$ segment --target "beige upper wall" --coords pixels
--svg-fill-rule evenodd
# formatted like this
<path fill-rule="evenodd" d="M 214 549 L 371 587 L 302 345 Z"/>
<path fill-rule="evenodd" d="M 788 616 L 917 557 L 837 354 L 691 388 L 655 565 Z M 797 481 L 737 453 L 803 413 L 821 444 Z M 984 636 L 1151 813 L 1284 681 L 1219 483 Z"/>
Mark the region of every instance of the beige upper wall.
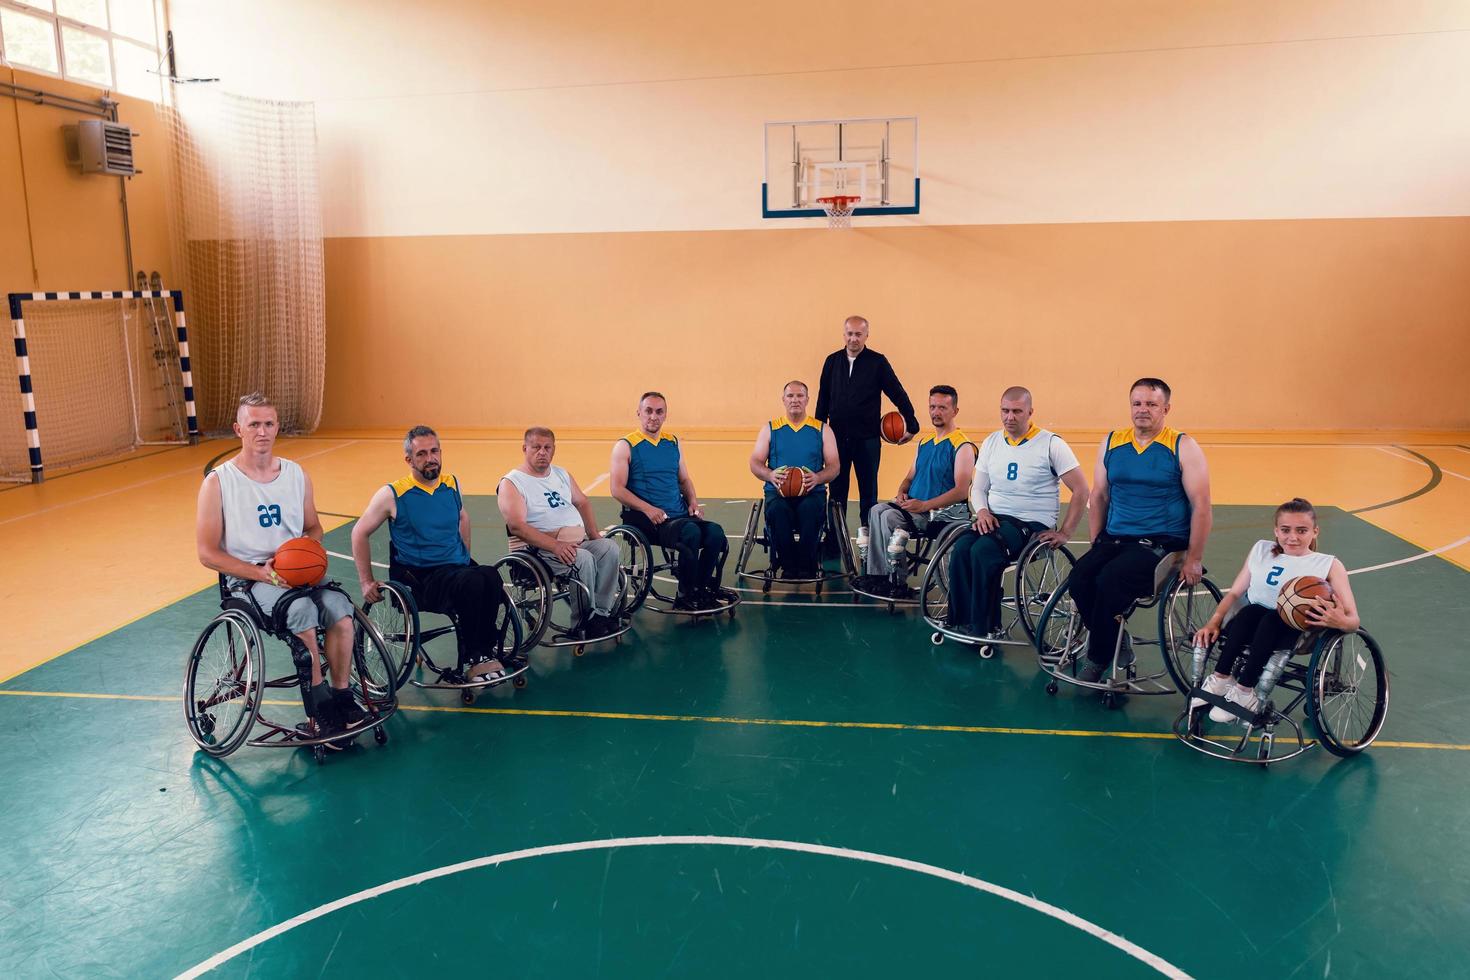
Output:
<path fill-rule="evenodd" d="M 325 232 L 330 237 L 790 227 L 758 217 L 764 120 L 918 114 L 924 214 L 878 224 L 1005 224 L 1176 220 L 1460 215 L 1470 209 L 1470 5 L 1462 2 L 1053 2 L 1028 4 L 942 0 L 917 13 L 890 4 L 854 3 L 708 5 L 669 1 L 507 3 L 257 0 L 222 17 L 208 0 L 172 0 L 171 14 L 185 74 L 220 76 L 231 91 L 318 102 Z"/>

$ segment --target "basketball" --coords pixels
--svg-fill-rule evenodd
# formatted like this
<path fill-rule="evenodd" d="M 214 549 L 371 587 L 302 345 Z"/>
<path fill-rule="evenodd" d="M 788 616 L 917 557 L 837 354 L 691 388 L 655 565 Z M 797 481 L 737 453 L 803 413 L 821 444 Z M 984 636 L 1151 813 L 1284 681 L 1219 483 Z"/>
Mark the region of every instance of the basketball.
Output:
<path fill-rule="evenodd" d="M 793 466 L 787 468 L 778 488 L 779 494 L 783 497 L 795 497 L 802 496 L 804 492 L 803 486 L 805 470 L 800 467 Z"/>
<path fill-rule="evenodd" d="M 1282 619 L 1288 624 L 1300 630 L 1312 628 L 1306 618 L 1306 611 L 1314 605 L 1313 600 L 1321 599 L 1335 606 L 1333 591 L 1329 583 L 1317 576 L 1300 576 L 1284 583 L 1277 599 L 1277 610 Z"/>
<path fill-rule="evenodd" d="M 881 433 L 883 440 L 891 444 L 898 444 L 906 434 L 906 426 L 900 413 L 896 411 L 890 411 L 881 418 Z"/>
<path fill-rule="evenodd" d="M 299 537 L 287 541 L 278 548 L 273 561 L 273 567 L 278 577 L 289 587 L 300 587 L 314 585 L 322 579 L 327 567 L 327 556 L 321 544 L 309 537 Z"/>

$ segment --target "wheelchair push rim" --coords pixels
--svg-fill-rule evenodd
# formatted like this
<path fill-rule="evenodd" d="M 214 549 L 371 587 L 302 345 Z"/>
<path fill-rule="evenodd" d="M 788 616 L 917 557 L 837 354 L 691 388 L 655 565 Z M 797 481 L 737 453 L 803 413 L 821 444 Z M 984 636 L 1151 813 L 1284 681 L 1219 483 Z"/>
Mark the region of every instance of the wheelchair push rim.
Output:
<path fill-rule="evenodd" d="M 196 640 L 186 664 L 182 696 L 186 727 L 198 748 L 211 756 L 222 757 L 229 755 L 246 742 L 259 714 L 263 671 L 259 633 L 252 621 L 241 613 L 226 610 L 214 618 Z M 218 710 L 220 705 L 235 706 L 222 725 Z"/>
<path fill-rule="evenodd" d="M 1389 699 L 1389 678 L 1381 649 L 1372 636 L 1360 629 L 1352 632 L 1326 631 L 1316 642 L 1308 669 L 1307 711 L 1317 735 L 1328 752 L 1340 757 L 1356 755 L 1370 746 L 1380 734 L 1386 717 Z"/>
<path fill-rule="evenodd" d="M 1155 673 L 1143 674 L 1138 673 L 1140 646 L 1162 645 L 1160 641 L 1135 638 L 1128 632 L 1126 620 L 1120 624 L 1119 639 L 1113 658 L 1098 681 L 1082 680 L 1079 672 L 1086 663 L 1089 633 L 1071 597 L 1069 582 L 1064 582 L 1048 601 L 1039 620 L 1035 640 L 1039 669 L 1050 678 L 1047 693 L 1056 693 L 1058 682 L 1101 693 L 1109 705 L 1117 704 L 1116 699 L 1123 696 L 1155 696 L 1176 694 L 1176 690 L 1169 670 L 1162 664 Z M 1118 666 L 1117 659 L 1125 635 L 1133 649 L 1133 661 L 1126 666 Z M 1163 601 L 1173 593 L 1174 582 L 1171 578 L 1162 595 L 1138 602 L 1133 611 Z"/>
<path fill-rule="evenodd" d="M 362 609 L 377 628 L 385 642 L 395 674 L 395 689 L 401 689 L 408 680 L 421 655 L 420 645 L 423 640 L 418 610 L 410 589 L 404 584 L 390 580 L 381 585 L 382 598 L 377 602 L 365 602 Z"/>

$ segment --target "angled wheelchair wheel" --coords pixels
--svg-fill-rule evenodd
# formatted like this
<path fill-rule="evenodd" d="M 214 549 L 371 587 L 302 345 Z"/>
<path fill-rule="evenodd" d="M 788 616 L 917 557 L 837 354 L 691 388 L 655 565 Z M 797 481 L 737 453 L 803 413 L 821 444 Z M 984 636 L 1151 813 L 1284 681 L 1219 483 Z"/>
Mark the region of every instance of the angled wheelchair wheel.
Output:
<path fill-rule="evenodd" d="M 522 626 L 522 642 L 513 648 L 506 646 L 507 650 L 524 653 L 539 644 L 549 625 L 553 590 L 553 585 L 544 563 L 533 556 L 513 551 L 494 562 L 493 566 L 501 575 L 507 597 L 513 606 Z"/>
<path fill-rule="evenodd" d="M 950 596 L 950 560 L 956 541 L 969 525 L 958 524 L 947 529 L 930 556 L 920 588 L 920 598 L 921 612 L 925 619 L 934 623 L 944 623 L 948 621 Z"/>
<path fill-rule="evenodd" d="M 619 546 L 619 565 L 624 575 L 624 590 L 620 604 L 624 614 L 630 616 L 642 607 L 652 588 L 653 576 L 653 561 L 651 548 L 645 538 L 635 528 L 620 524 L 607 530 L 604 536 Z"/>
<path fill-rule="evenodd" d="M 248 737 L 259 712 L 262 689 L 264 663 L 259 631 L 249 617 L 237 611 L 228 610 L 213 618 L 195 642 L 187 659 L 182 696 L 186 724 L 191 737 L 201 750 L 212 756 L 223 757 L 235 751 Z"/>
<path fill-rule="evenodd" d="M 1177 691 L 1186 695 L 1192 688 L 1193 636 L 1212 616 L 1221 602 L 1222 594 L 1216 585 L 1207 578 L 1190 587 L 1176 572 L 1169 578 L 1157 607 L 1158 621 L 1158 635 L 1165 667 Z"/>
<path fill-rule="evenodd" d="M 1308 669 L 1307 712 L 1324 747 L 1333 754 L 1343 758 L 1365 750 L 1378 736 L 1385 720 L 1389 696 L 1389 681 L 1381 649 L 1374 639 L 1363 630 L 1348 633 L 1326 631 L 1315 642 Z"/>
<path fill-rule="evenodd" d="M 1041 614 L 1051 597 L 1062 587 L 1075 563 L 1075 558 L 1065 545 L 1054 547 L 1048 546 L 1033 536 L 1017 558 L 1014 587 L 1017 616 L 1028 639 L 1034 643 Z"/>
<path fill-rule="evenodd" d="M 846 576 L 851 577 L 859 572 L 854 554 L 852 541 L 848 534 L 845 515 L 845 508 L 840 504 L 829 500 L 827 520 L 824 526 L 826 534 L 830 535 L 835 543 L 842 571 Z"/>
<path fill-rule="evenodd" d="M 394 670 L 395 689 L 401 688 L 407 681 L 417 662 L 420 631 L 418 610 L 410 589 L 398 582 L 390 581 L 381 586 L 382 599 L 378 602 L 364 604 L 362 610 L 377 629 L 385 644 Z"/>
<path fill-rule="evenodd" d="M 1042 609 L 1033 639 L 1037 651 L 1039 665 L 1046 673 L 1054 675 L 1069 673 L 1075 675 L 1086 648 L 1088 633 L 1065 581 L 1052 594 Z M 1048 686 L 1049 692 L 1055 692 L 1055 682 Z"/>
<path fill-rule="evenodd" d="M 745 574 L 749 560 L 757 543 L 757 539 L 760 510 L 764 503 L 763 499 L 757 499 L 752 505 L 742 537 L 735 568 L 736 577 Z"/>
<path fill-rule="evenodd" d="M 360 609 L 356 609 L 353 618 L 354 634 L 352 651 L 353 657 L 353 676 L 351 686 L 354 694 L 370 716 L 389 714 L 396 707 L 399 667 L 388 643 L 372 620 Z"/>

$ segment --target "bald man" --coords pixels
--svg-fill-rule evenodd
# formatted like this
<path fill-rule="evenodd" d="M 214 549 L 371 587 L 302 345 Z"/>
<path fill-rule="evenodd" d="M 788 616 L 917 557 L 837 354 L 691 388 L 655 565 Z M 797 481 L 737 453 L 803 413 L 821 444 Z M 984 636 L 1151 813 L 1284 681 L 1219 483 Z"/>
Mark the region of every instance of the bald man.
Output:
<path fill-rule="evenodd" d="M 861 525 L 866 526 L 878 497 L 877 480 L 880 457 L 881 396 L 886 395 L 905 420 L 907 443 L 921 429 L 910 399 L 885 356 L 867 347 L 870 325 L 862 316 L 849 316 L 843 324 L 844 347 L 826 357 L 819 380 L 819 390 L 814 417 L 830 427 L 836 439 L 840 469 L 830 485 L 831 500 L 842 505 L 845 513 L 849 487 L 849 468 L 855 471 L 859 488 Z"/>

